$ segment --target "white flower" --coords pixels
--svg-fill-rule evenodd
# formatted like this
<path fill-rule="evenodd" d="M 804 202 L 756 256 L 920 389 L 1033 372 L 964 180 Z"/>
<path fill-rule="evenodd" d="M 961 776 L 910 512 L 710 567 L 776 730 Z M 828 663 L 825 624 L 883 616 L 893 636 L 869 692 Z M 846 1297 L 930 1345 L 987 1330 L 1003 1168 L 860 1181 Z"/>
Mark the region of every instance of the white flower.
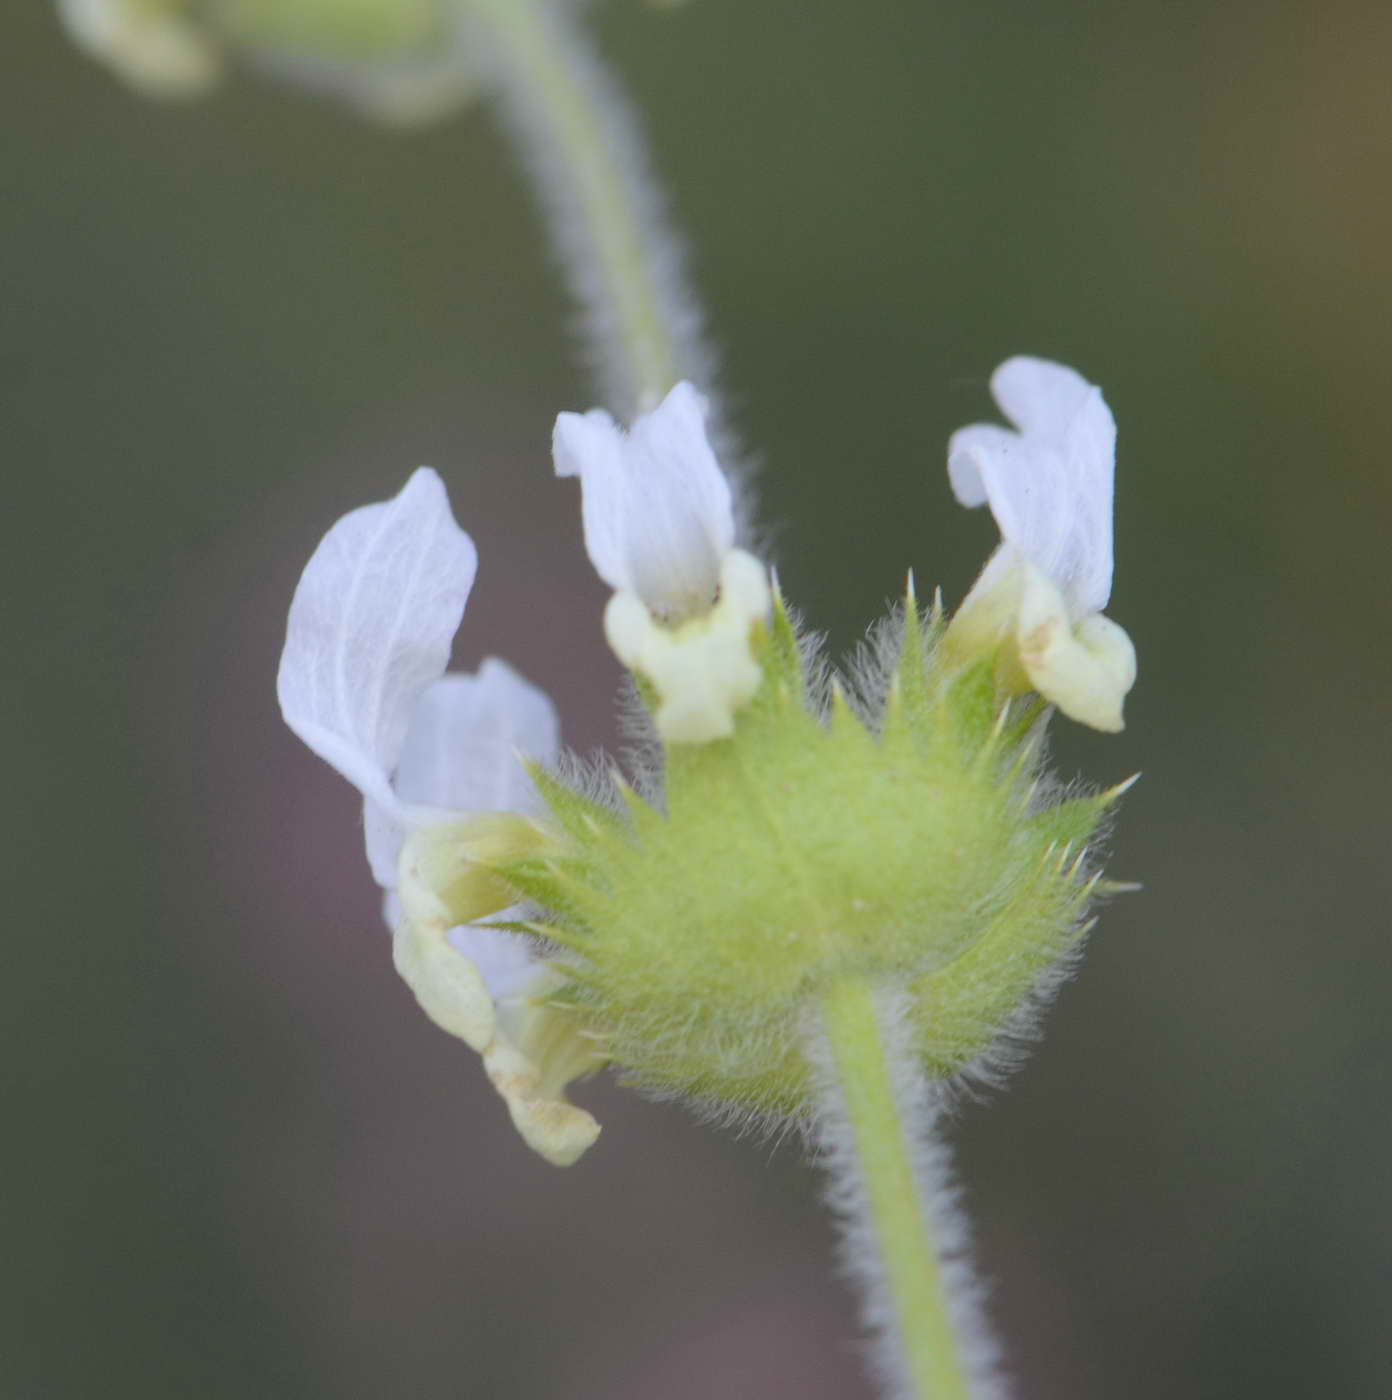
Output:
<path fill-rule="evenodd" d="M 486 869 L 488 861 L 522 855 L 546 839 L 531 817 L 539 802 L 518 754 L 549 762 L 559 751 L 558 723 L 550 700 L 499 660 L 486 661 L 477 675 L 445 674 L 450 648 L 477 570 L 474 544 L 454 522 L 439 476 L 423 467 L 394 500 L 357 509 L 333 525 L 306 567 L 292 603 L 277 685 L 282 712 L 292 730 L 359 789 L 364 798 L 368 858 L 386 899 L 395 964 L 432 1020 L 476 1049 L 528 1145 L 558 1165 L 572 1162 L 595 1140 L 599 1125 L 562 1097 L 566 1082 L 600 1062 L 569 1018 L 546 1005 L 564 984 L 564 973 L 535 956 L 522 936 L 473 921 L 516 917 L 506 887 Z"/>
<path fill-rule="evenodd" d="M 1114 420 L 1098 389 L 1065 365 L 1019 356 L 1002 363 L 991 379 L 992 395 L 1018 431 L 981 423 L 953 433 L 948 452 L 949 478 L 959 502 L 970 507 L 989 503 L 1003 540 L 954 619 L 948 639 L 959 652 L 986 650 L 1008 638 L 1029 685 L 1075 720 L 1109 732 L 1122 729 L 1122 703 L 1137 674 L 1134 649 L 1124 630 L 1101 615 L 1110 595 L 1113 567 L 1112 521 L 1116 431 Z"/>
<path fill-rule="evenodd" d="M 224 53 L 280 79 L 347 101 L 364 116 L 396 126 L 419 126 L 443 119 L 477 97 L 481 88 L 477 47 L 466 40 L 463 22 L 423 6 L 378 5 L 368 29 L 352 16 L 334 14 L 342 5 L 200 4 L 195 0 L 57 0 L 59 13 L 73 40 L 142 94 L 158 98 L 194 97 L 208 91 L 222 74 Z"/>
<path fill-rule="evenodd" d="M 216 44 L 185 14 L 179 0 L 58 0 L 59 15 L 76 43 L 109 65 L 128 83 L 151 97 L 176 97 L 199 95 L 213 85 L 220 73 L 220 58 Z"/>
<path fill-rule="evenodd" d="M 705 434 L 706 401 L 686 381 L 673 388 L 656 410 L 639 417 L 627 433 L 604 410 L 559 414 L 554 430 L 553 449 L 557 476 L 580 476 L 583 489 L 583 521 L 586 547 L 596 571 L 616 591 L 636 594 L 651 612 L 675 624 L 709 609 L 716 597 L 721 559 L 734 545 L 732 493 Z"/>
<path fill-rule="evenodd" d="M 762 676 L 751 650 L 752 631 L 767 618 L 772 599 L 764 566 L 736 547 L 731 489 L 708 441 L 705 428 L 706 401 L 685 381 L 626 433 L 602 410 L 558 415 L 553 440 L 556 473 L 581 478 L 585 544 L 596 571 L 616 592 L 606 612 L 606 634 L 619 659 L 653 683 L 659 698 L 656 720 L 660 734 L 670 742 L 700 743 L 732 734 L 734 713 L 752 697 Z"/>
<path fill-rule="evenodd" d="M 362 57 L 356 61 L 333 53 L 320 54 L 268 44 L 248 49 L 248 61 L 270 75 L 343 100 L 368 119 L 403 128 L 424 126 L 448 117 L 479 96 L 479 77 L 456 43 L 431 45 L 399 56 Z"/>

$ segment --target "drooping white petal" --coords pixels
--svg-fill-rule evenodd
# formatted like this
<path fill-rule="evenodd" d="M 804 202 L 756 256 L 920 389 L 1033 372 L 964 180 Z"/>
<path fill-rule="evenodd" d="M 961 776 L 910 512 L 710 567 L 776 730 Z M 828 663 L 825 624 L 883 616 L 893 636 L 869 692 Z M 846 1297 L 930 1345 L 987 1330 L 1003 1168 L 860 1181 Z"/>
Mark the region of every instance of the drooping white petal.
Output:
<path fill-rule="evenodd" d="M 1064 597 L 1051 580 L 1027 564 L 1021 570 L 1021 593 L 1017 624 L 1018 656 L 1033 688 L 1072 719 L 1104 732 L 1114 733 L 1123 730 L 1123 702 L 1137 677 L 1136 651 L 1124 629 L 1101 614 L 1093 614 L 1074 624 L 1070 619 Z"/>
<path fill-rule="evenodd" d="M 341 518 L 329 531 L 307 565 L 292 601 L 277 681 L 278 698 L 287 724 L 311 749 L 390 814 L 400 807 L 388 781 L 401 755 L 411 718 L 422 693 L 441 676 L 477 570 L 474 544 L 452 519 L 444 486 L 434 471 L 421 467 L 393 500 L 360 508 Z"/>
<path fill-rule="evenodd" d="M 1028 357 L 1017 357 L 1003 363 L 992 377 L 992 390 L 1000 406 L 1020 430 L 1014 433 L 994 425 L 973 425 L 954 434 L 949 445 L 949 477 L 958 499 L 969 507 L 988 501 L 1005 542 L 1059 586 L 1075 620 L 1102 610 L 1110 594 L 1113 565 L 1112 520 L 1116 433 L 1113 417 L 1097 389 L 1068 367 Z"/>
<path fill-rule="evenodd" d="M 538 797 L 518 754 L 549 764 L 560 753 L 559 721 L 551 699 L 499 658 L 487 658 L 476 674 L 450 673 L 431 684 L 420 696 L 412 715 L 393 786 L 403 812 L 387 811 L 371 798 L 365 801 L 364 821 L 368 856 L 375 877 L 386 889 L 394 886 L 405 822 L 410 824 L 413 809 L 421 809 L 421 819 L 440 813 L 536 811 Z"/>
<path fill-rule="evenodd" d="M 559 414 L 552 441 L 557 475 L 581 477 L 583 521 L 587 551 L 598 573 L 615 591 L 635 593 L 652 612 L 676 621 L 709 608 L 718 587 L 721 560 L 734 543 L 732 493 L 705 434 L 705 400 L 685 381 L 674 387 L 657 409 L 638 418 L 627 434 L 604 411 Z"/>
<path fill-rule="evenodd" d="M 503 930 L 476 925 L 452 930 L 445 937 L 437 927 L 407 921 L 393 939 L 394 963 L 427 1015 L 443 1029 L 461 1039 L 482 1056 L 487 1074 L 506 1104 L 513 1123 L 528 1145 L 555 1166 L 571 1165 L 595 1142 L 600 1130 L 592 1115 L 565 1100 L 564 1089 L 571 1080 L 600 1068 L 605 1059 L 572 1014 L 550 1003 L 566 980 L 554 966 L 533 957 L 524 940 Z"/>
<path fill-rule="evenodd" d="M 601 1127 L 590 1113 L 566 1100 L 563 1090 L 572 1079 L 595 1072 L 606 1061 L 571 1018 L 542 1004 L 529 1003 L 510 1018 L 500 1013 L 497 1033 L 483 1056 L 485 1069 L 495 1089 L 504 1098 L 513 1124 L 528 1146 L 551 1164 L 560 1167 L 572 1165 L 596 1142 Z M 542 977 L 561 979 L 552 969 L 543 969 Z M 542 985 L 536 986 L 536 998 L 545 994 Z"/>
<path fill-rule="evenodd" d="M 425 1014 L 442 1029 L 460 1039 L 481 1055 L 493 1041 L 497 1021 L 493 1000 L 481 974 L 472 961 L 452 948 L 439 930 L 408 919 L 399 926 L 393 937 L 393 960 L 397 971 L 410 987 Z"/>

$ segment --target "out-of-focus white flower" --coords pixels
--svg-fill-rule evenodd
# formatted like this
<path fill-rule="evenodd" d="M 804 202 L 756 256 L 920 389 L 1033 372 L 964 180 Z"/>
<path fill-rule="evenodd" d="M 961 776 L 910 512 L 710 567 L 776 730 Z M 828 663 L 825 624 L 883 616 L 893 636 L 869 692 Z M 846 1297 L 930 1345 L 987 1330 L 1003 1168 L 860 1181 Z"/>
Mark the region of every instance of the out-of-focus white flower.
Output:
<path fill-rule="evenodd" d="M 486 868 L 494 861 L 516 858 L 543 843 L 546 835 L 531 819 L 538 801 L 519 755 L 550 762 L 559 752 L 558 722 L 550 700 L 499 660 L 487 660 L 476 675 L 445 674 L 450 647 L 477 570 L 474 544 L 452 519 L 443 485 L 433 471 L 421 468 L 394 500 L 357 509 L 334 525 L 309 561 L 292 603 L 277 685 L 282 712 L 292 730 L 363 793 L 368 862 L 385 891 L 396 966 L 431 1019 L 478 1051 L 525 1141 L 550 1161 L 568 1165 L 592 1143 L 600 1130 L 591 1116 L 563 1099 L 565 1083 L 601 1063 L 571 1018 L 550 1004 L 566 980 L 561 970 L 535 956 L 525 937 L 481 922 L 516 918 L 506 886 Z"/>
<path fill-rule="evenodd" d="M 115 69 L 124 80 L 149 96 L 175 98 L 200 95 L 217 81 L 222 67 L 218 43 L 203 28 L 188 17 L 186 0 L 58 0 L 59 15 L 76 43 Z"/>
<path fill-rule="evenodd" d="M 468 7 L 437 0 L 392 0 L 388 3 L 323 4 L 321 0 L 223 0 L 217 11 L 229 39 L 249 64 L 289 82 L 345 100 L 367 117 L 396 125 L 421 125 L 443 118 L 477 96 L 480 88 L 478 65 L 479 47 L 465 14 Z"/>
<path fill-rule="evenodd" d="M 454 43 L 413 55 L 354 61 L 349 59 L 274 48 L 248 49 L 249 64 L 282 80 L 343 100 L 365 118 L 400 128 L 422 127 L 449 117 L 479 96 L 480 84 L 474 66 L 466 60 Z"/>
<path fill-rule="evenodd" d="M 753 696 L 762 675 L 750 648 L 753 630 L 767 618 L 772 602 L 766 571 L 753 557 L 735 547 L 732 493 L 706 436 L 706 401 L 685 381 L 626 432 L 603 410 L 558 415 L 553 440 L 556 473 L 581 478 L 585 544 L 596 571 L 616 591 L 606 611 L 606 634 L 620 661 L 649 680 L 659 695 L 655 723 L 668 742 L 700 743 L 732 734 L 735 712 Z"/>
<path fill-rule="evenodd" d="M 1027 684 L 1074 719 L 1106 732 L 1122 729 L 1122 703 L 1136 676 L 1135 650 L 1124 630 L 1101 614 L 1110 596 L 1113 568 L 1112 522 L 1116 432 L 1114 420 L 1099 390 L 1066 366 L 1028 356 L 1004 361 L 991 378 L 993 396 L 1016 430 L 981 423 L 958 430 L 949 441 L 948 468 L 953 491 L 964 506 L 989 504 L 1003 539 L 953 620 L 947 641 L 959 654 L 985 651 L 1009 641 Z"/>
<path fill-rule="evenodd" d="M 342 99 L 369 118 L 400 126 L 422 125 L 444 118 L 477 96 L 480 86 L 475 45 L 469 40 L 463 15 L 441 0 L 349 5 L 265 0 L 57 0 L 60 15 L 74 40 L 143 94 L 158 97 L 196 96 L 208 90 L 221 76 L 227 59 L 268 72 L 279 79 Z"/>

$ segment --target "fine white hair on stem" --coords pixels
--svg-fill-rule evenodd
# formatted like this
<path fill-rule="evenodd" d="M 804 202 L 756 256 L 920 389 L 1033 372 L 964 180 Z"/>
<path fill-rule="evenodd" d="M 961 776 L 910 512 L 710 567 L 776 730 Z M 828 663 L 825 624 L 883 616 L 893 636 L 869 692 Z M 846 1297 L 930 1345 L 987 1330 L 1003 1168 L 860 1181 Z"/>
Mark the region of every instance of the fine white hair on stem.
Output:
<path fill-rule="evenodd" d="M 952 1175 L 948 1151 L 937 1130 L 942 1104 L 914 1052 L 908 998 L 902 994 L 880 989 L 875 998 L 878 1025 L 904 1145 L 911 1159 L 921 1214 L 937 1247 L 939 1273 L 970 1400 L 1006 1400 L 1010 1392 L 1001 1369 L 999 1348 L 985 1320 L 984 1291 L 970 1260 L 970 1231 Z M 912 1374 L 905 1332 L 914 1322 L 903 1317 L 889 1275 L 881 1232 L 873 1210 L 864 1161 L 875 1150 L 859 1137 L 835 1053 L 822 1023 L 812 1024 L 807 1038 L 817 1100 L 811 1133 L 819 1165 L 826 1175 L 826 1200 L 841 1229 L 838 1257 L 843 1272 L 860 1294 L 862 1318 L 869 1340 L 868 1360 L 887 1400 L 930 1400 Z"/>
<path fill-rule="evenodd" d="M 679 380 L 691 380 L 711 402 L 710 431 L 713 446 L 736 487 L 736 519 L 743 539 L 749 522 L 741 488 L 748 474 L 716 396 L 713 358 L 706 340 L 703 315 L 689 282 L 685 249 L 673 230 L 636 116 L 587 35 L 575 6 L 550 0 L 468 0 L 463 12 L 475 20 L 461 37 L 481 54 L 480 74 L 496 96 L 501 118 L 529 175 L 559 261 L 580 310 L 580 335 L 604 405 L 625 423 L 654 406 Z"/>

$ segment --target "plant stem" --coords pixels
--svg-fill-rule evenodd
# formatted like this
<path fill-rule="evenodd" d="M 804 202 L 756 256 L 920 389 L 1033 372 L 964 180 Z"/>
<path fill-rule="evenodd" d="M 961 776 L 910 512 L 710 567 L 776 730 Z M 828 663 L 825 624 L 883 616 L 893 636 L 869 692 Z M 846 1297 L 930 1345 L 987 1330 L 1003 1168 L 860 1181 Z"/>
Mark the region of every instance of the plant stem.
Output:
<path fill-rule="evenodd" d="M 545 0 L 461 0 L 462 11 L 479 21 L 477 38 L 488 48 L 505 117 L 532 174 L 574 292 L 586 314 L 587 334 L 609 408 L 625 418 L 654 405 L 680 378 L 708 378 L 695 303 L 686 291 L 680 252 L 662 223 L 661 204 L 638 131 L 623 99 L 581 29 L 564 6 Z"/>
<path fill-rule="evenodd" d="M 866 1314 L 882 1336 L 881 1372 L 904 1400 L 965 1400 L 990 1392 L 991 1347 L 973 1338 L 970 1355 L 959 1332 L 972 1302 L 970 1282 L 959 1262 L 950 1258 L 943 1230 L 956 1234 L 942 1177 L 942 1153 L 930 1137 L 923 1102 L 928 1090 L 907 1045 L 902 1056 L 895 1042 L 893 1008 L 862 980 L 847 980 L 834 985 L 822 998 L 822 1020 L 830 1061 L 822 1139 L 825 1163 L 832 1176 L 832 1203 L 844 1221 L 846 1262 L 868 1292 Z"/>

